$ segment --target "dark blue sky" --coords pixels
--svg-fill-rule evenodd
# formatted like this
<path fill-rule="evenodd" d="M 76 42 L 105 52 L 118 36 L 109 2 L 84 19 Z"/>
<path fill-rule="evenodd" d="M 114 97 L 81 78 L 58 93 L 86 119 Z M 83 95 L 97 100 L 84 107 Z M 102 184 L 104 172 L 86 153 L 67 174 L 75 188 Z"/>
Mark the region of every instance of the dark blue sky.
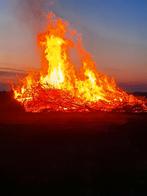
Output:
<path fill-rule="evenodd" d="M 83 38 L 86 49 L 89 50 L 97 63 L 97 68 L 110 75 L 114 76 L 119 83 L 127 83 L 127 85 L 133 85 L 138 91 L 138 85 L 141 90 L 147 90 L 147 15 L 147 0 L 55 0 L 51 7 L 48 3 L 39 8 L 44 10 L 42 12 L 53 10 L 60 16 L 64 18 L 70 22 L 72 26 L 79 30 L 83 34 Z M 29 67 L 39 67 L 39 59 L 36 53 L 36 39 L 35 34 L 38 32 L 33 32 L 25 20 L 21 22 L 14 8 L 19 4 L 18 8 L 20 12 L 24 12 L 19 2 L 27 1 L 25 0 L 0 0 L 0 7 L 0 65 L 4 63 L 17 69 L 26 69 Z"/>

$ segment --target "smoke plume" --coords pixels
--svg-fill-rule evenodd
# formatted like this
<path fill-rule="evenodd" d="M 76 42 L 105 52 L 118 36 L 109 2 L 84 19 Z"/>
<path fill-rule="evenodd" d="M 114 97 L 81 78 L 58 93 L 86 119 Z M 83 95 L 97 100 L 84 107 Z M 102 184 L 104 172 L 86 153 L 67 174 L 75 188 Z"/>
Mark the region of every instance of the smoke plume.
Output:
<path fill-rule="evenodd" d="M 47 16 L 47 12 L 51 11 L 52 10 L 56 0 L 15 0 L 15 5 L 14 3 L 15 8 L 15 12 L 19 20 L 36 31 L 38 31 L 38 29 L 40 29 L 43 24 L 44 20 L 45 22 L 45 17 Z"/>

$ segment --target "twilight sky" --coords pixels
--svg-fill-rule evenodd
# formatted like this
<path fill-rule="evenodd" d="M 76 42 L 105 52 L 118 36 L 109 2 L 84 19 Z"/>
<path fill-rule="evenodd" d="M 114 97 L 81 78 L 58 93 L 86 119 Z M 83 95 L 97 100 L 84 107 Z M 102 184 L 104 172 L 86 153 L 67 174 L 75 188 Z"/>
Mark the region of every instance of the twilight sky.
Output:
<path fill-rule="evenodd" d="M 32 68 L 37 68 L 40 66 L 40 62 L 36 42 L 36 36 L 38 31 L 41 31 L 42 20 L 42 16 L 49 11 L 53 10 L 56 14 L 70 22 L 72 26 L 82 33 L 85 47 L 92 55 L 97 64 L 97 68 L 103 72 L 116 78 L 117 82 L 128 90 L 139 91 L 137 90 L 147 91 L 147 0 L 37 0 L 0 0 L 0 82 L 4 83 L 13 78 L 19 73 Z"/>

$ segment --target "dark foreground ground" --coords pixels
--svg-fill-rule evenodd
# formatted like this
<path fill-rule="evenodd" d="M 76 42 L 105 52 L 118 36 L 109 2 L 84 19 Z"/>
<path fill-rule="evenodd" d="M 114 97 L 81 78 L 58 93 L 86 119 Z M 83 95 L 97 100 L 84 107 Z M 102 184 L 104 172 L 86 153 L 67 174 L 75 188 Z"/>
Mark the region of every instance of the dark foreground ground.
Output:
<path fill-rule="evenodd" d="M 105 113 L 76 113 L 70 114 L 59 113 L 29 114 L 25 113 L 8 95 L 4 94 L 0 96 L 0 185 L 0 195 L 40 195 L 82 195 L 86 196 L 97 195 L 147 195 L 147 114 L 127 114 Z"/>

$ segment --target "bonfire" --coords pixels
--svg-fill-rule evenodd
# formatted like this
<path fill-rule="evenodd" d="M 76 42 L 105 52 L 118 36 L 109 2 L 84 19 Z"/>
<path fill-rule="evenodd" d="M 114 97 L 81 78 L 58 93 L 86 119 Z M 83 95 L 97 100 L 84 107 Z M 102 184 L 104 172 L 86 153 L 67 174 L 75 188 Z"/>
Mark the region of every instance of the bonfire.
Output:
<path fill-rule="evenodd" d="M 29 73 L 25 78 L 21 79 L 17 85 L 13 85 L 14 98 L 19 102 L 20 102 L 27 112 L 59 111 L 64 112 L 78 112 L 101 111 L 118 111 L 123 112 L 127 111 L 132 112 L 143 112 L 147 111 L 147 106 L 144 100 L 141 100 L 119 88 L 113 78 L 107 76 L 96 69 L 96 64 L 89 53 L 84 48 L 81 37 L 75 30 L 71 29 L 68 23 L 60 18 L 49 12 L 48 21 L 48 25 L 45 32 L 38 35 L 38 44 L 41 50 L 42 62 L 40 70 Z"/>

